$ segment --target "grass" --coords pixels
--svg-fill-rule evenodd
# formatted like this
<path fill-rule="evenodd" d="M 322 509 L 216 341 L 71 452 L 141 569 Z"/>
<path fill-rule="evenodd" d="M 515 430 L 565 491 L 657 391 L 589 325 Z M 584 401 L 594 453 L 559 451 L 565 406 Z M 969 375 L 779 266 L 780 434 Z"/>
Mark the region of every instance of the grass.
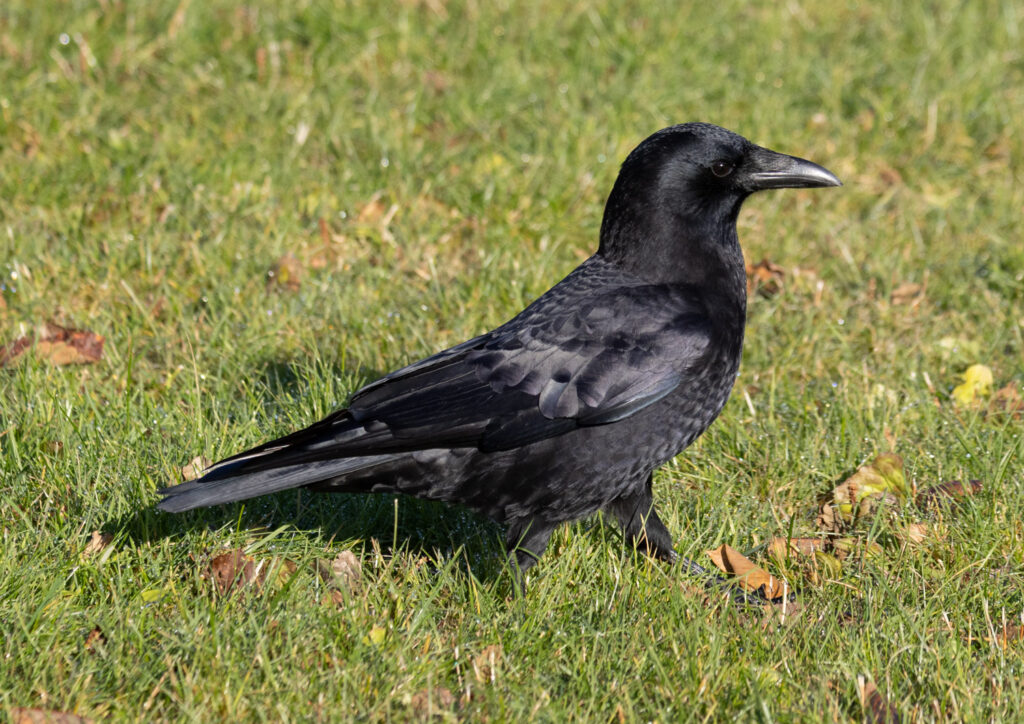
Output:
<path fill-rule="evenodd" d="M 49 319 L 105 336 L 105 359 L 93 366 L 56 367 L 31 357 L 0 371 L 0 707 L 72 712 L 97 720 L 400 720 L 428 718 L 507 721 L 862 720 L 856 676 L 867 675 L 905 720 L 1024 720 L 1023 642 L 993 640 L 1024 608 L 1024 500 L 1020 470 L 1022 421 L 955 405 L 948 394 L 968 364 L 990 365 L 998 385 L 1024 382 L 1024 135 L 1024 9 L 1014 1 L 730 4 L 531 2 L 271 3 L 8 0 L 0 11 L 0 344 Z M 918 488 L 953 479 L 981 479 L 983 491 L 940 517 L 908 507 L 865 533 L 885 551 L 817 583 L 795 578 L 804 612 L 786 623 L 704 600 L 683 572 L 624 554 L 617 532 L 594 519 L 563 529 L 532 574 L 525 601 L 511 600 L 496 528 L 464 512 L 401 498 L 288 495 L 177 517 L 154 513 L 155 492 L 196 454 L 216 458 L 320 418 L 370 378 L 500 323 L 555 282 L 594 249 L 604 200 L 623 155 L 649 133 L 672 122 L 713 120 L 770 147 L 820 161 L 847 182 L 841 191 L 785 191 L 751 198 L 739 222 L 748 260 L 770 259 L 788 270 L 779 295 L 752 297 L 743 369 L 733 398 L 706 437 L 656 475 L 656 499 L 680 549 L 695 557 L 724 542 L 755 554 L 771 536 L 813 532 L 816 498 L 880 451 L 896 450 Z M 202 576 L 212 555 L 237 546 L 275 569 L 265 587 L 223 596 Z M 347 549 L 361 557 L 363 585 L 335 602 L 314 567 Z M 919 545 L 901 544 L 894 530 L 919 518 L 942 530 Z M 927 286 L 917 305 L 890 303 L 890 292 L 905 281 Z M 84 553 L 92 530 L 114 536 L 102 553 Z"/>

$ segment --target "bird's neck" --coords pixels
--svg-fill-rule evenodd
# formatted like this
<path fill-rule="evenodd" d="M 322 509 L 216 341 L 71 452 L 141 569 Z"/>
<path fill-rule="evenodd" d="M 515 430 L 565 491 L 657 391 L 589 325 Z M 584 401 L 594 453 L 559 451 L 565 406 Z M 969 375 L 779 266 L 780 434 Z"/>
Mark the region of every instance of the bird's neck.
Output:
<path fill-rule="evenodd" d="M 668 285 L 688 289 L 704 300 L 710 317 L 725 328 L 742 331 L 746 309 L 746 281 L 743 258 L 736 229 L 736 212 L 716 217 L 688 218 L 678 215 L 658 219 L 648 216 L 649 222 L 610 226 L 606 223 L 602 229 L 600 255 L 648 283 Z"/>

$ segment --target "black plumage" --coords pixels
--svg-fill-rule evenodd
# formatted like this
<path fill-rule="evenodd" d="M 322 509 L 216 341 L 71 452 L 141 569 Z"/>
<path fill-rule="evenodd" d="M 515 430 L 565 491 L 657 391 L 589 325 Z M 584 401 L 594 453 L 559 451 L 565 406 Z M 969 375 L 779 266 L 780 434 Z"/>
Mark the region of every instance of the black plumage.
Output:
<path fill-rule="evenodd" d="M 740 362 L 746 307 L 744 263 L 735 227 L 743 199 L 761 188 L 840 186 L 836 177 L 816 164 L 760 148 L 738 135 L 710 124 L 692 123 L 665 128 L 646 139 L 626 159 L 607 202 L 597 252 L 512 320 L 492 331 L 392 373 L 354 393 L 348 407 L 307 428 L 216 463 L 201 479 L 162 490 L 161 510 L 178 512 L 298 487 L 331 492 L 395 492 L 465 505 L 507 526 L 507 543 L 522 571 L 543 552 L 554 527 L 602 509 L 620 521 L 627 536 L 657 558 L 674 559 L 670 535 L 654 511 L 651 487 L 652 471 L 684 449 L 712 423 L 728 399 Z"/>

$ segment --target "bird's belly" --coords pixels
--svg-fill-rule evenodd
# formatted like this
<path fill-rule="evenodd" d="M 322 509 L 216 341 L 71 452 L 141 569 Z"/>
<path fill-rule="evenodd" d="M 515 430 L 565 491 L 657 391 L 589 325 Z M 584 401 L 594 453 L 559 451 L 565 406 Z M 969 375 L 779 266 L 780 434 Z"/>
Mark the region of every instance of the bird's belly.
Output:
<path fill-rule="evenodd" d="M 512 451 L 473 455 L 455 498 L 499 521 L 537 515 L 553 522 L 573 520 L 591 514 L 611 501 L 645 484 L 652 471 L 684 450 L 708 427 L 724 407 L 735 378 L 735 365 L 722 365 L 720 375 L 693 380 L 675 393 L 624 420 L 604 425 L 586 427 Z"/>

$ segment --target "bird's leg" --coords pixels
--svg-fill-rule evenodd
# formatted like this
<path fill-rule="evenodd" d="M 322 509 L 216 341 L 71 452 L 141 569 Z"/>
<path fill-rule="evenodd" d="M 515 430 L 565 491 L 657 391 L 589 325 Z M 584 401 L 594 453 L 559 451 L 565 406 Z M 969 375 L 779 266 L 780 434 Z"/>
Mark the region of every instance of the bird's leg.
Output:
<path fill-rule="evenodd" d="M 678 557 L 673 548 L 670 534 L 654 508 L 652 490 L 652 476 L 650 474 L 643 486 L 612 501 L 605 505 L 603 510 L 616 518 L 622 527 L 624 536 L 639 550 L 655 558 L 673 563 Z M 691 572 L 698 573 L 704 572 L 702 568 L 691 562 L 686 561 Z"/>
<path fill-rule="evenodd" d="M 652 489 L 652 476 L 649 475 L 646 482 L 640 489 L 619 497 L 604 506 L 603 510 L 616 518 L 622 527 L 624 535 L 640 551 L 652 557 L 672 563 L 680 560 L 690 574 L 705 579 L 707 588 L 731 586 L 735 583 L 720 576 L 690 559 L 679 555 L 673 549 L 670 533 L 658 516 L 654 507 Z M 759 606 L 768 601 L 757 593 L 748 593 L 736 588 L 732 597 L 739 604 Z"/>
<path fill-rule="evenodd" d="M 536 563 L 545 550 L 555 526 L 538 518 L 521 518 L 510 523 L 506 536 L 506 545 L 513 568 L 518 589 L 521 594 L 525 594 L 525 572 Z"/>

